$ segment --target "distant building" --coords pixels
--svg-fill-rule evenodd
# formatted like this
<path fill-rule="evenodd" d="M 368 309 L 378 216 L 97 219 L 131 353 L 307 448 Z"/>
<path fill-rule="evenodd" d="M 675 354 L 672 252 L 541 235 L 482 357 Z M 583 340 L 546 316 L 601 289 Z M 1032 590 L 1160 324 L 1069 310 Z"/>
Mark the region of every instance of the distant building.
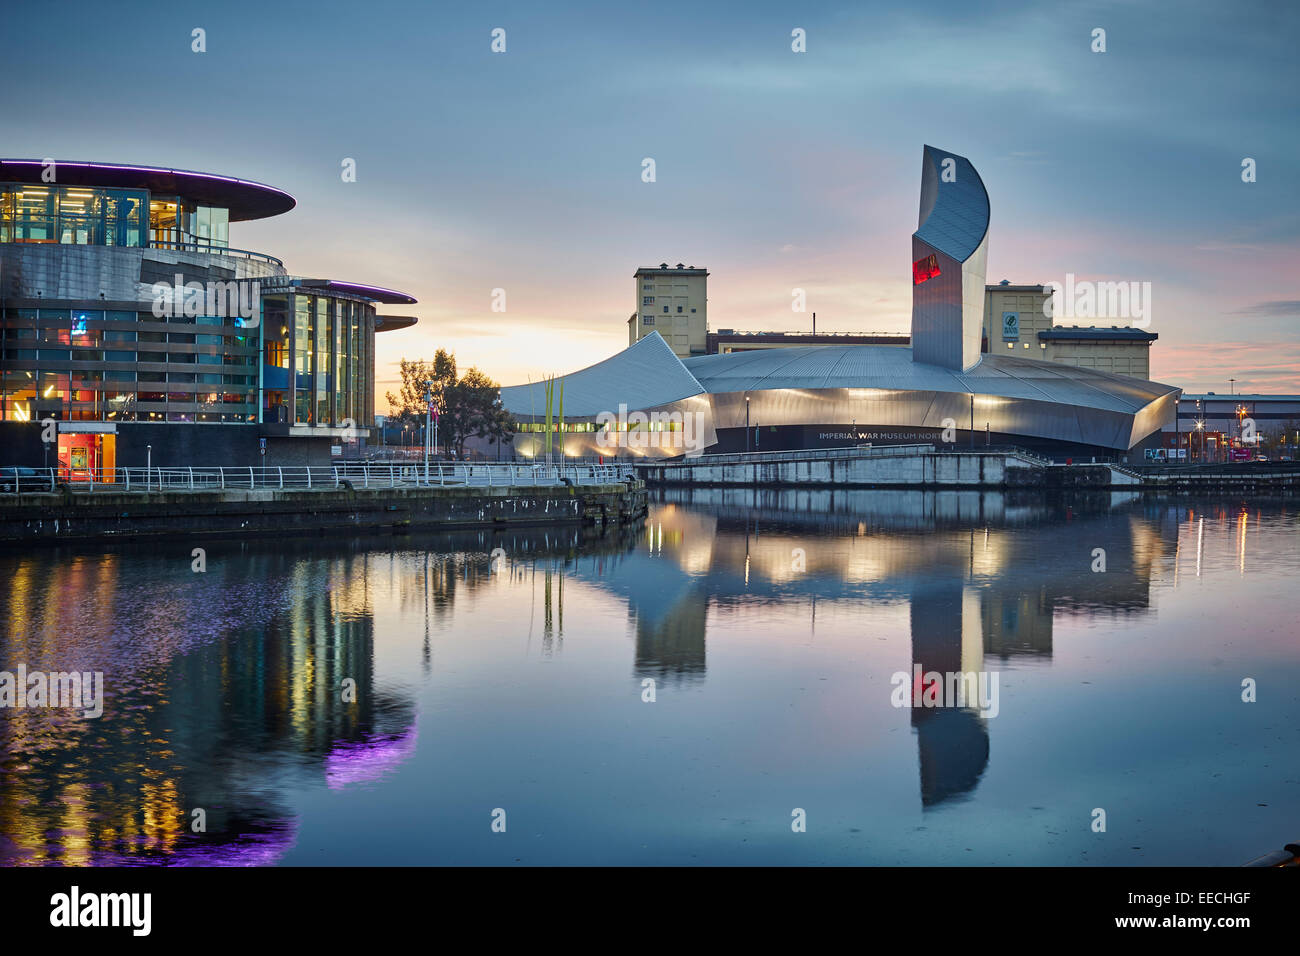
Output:
<path fill-rule="evenodd" d="M 1051 291 L 1043 285 L 1013 285 L 1004 280 L 1001 284 L 986 286 L 984 313 L 984 351 L 993 354 L 1008 354 L 1150 380 L 1149 349 L 1158 337 L 1156 333 L 1130 327 L 1057 326 L 1044 308 Z"/>
<path fill-rule="evenodd" d="M 1164 427 L 1163 434 L 1163 457 L 1201 461 L 1224 461 L 1236 454 L 1262 455 L 1271 459 L 1300 457 L 1300 394 L 1218 394 L 1210 392 L 1202 394 L 1183 394 L 1178 402 L 1175 420 Z"/>
<path fill-rule="evenodd" d="M 903 333 L 836 333 L 740 331 L 732 329 L 722 329 L 715 333 L 706 333 L 706 353 L 712 355 L 765 349 L 807 346 L 880 345 L 906 347 L 910 344 L 910 335 Z"/>
<path fill-rule="evenodd" d="M 635 273 L 637 311 L 628 318 L 629 346 L 657 331 L 677 357 L 683 358 L 706 353 L 707 315 L 707 269 L 677 263 L 674 268 L 663 262 L 658 268 L 639 268 Z"/>

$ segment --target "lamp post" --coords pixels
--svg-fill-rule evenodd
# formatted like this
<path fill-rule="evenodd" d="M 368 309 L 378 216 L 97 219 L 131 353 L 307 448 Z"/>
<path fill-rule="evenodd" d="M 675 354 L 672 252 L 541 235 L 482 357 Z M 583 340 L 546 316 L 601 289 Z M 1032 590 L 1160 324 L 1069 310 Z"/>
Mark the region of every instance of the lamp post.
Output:
<path fill-rule="evenodd" d="M 745 407 L 746 415 L 745 424 L 746 446 L 746 452 L 750 452 L 750 397 L 746 394 L 745 399 L 746 404 Z"/>
<path fill-rule="evenodd" d="M 432 379 L 426 382 L 426 416 L 425 439 L 423 443 L 424 450 L 425 478 L 427 483 L 430 455 L 430 437 L 436 439 L 431 430 L 432 416 Z"/>

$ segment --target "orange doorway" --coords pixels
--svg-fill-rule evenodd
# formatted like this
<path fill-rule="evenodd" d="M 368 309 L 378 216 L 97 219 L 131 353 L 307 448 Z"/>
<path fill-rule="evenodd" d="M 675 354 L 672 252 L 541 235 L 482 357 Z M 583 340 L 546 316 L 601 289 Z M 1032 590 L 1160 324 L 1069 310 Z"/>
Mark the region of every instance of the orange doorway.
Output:
<path fill-rule="evenodd" d="M 58 437 L 58 458 L 60 479 L 68 481 L 114 482 L 116 435 L 93 433 L 60 433 Z"/>

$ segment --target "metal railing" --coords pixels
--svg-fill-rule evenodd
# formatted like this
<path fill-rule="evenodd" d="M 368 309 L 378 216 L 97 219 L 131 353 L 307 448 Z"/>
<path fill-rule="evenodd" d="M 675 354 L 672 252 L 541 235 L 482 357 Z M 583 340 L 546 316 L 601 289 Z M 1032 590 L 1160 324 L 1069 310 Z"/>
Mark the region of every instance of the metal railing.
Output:
<path fill-rule="evenodd" d="M 0 494 L 62 493 L 64 489 L 77 492 L 118 493 L 270 489 L 320 490 L 441 486 L 498 487 L 585 486 L 620 483 L 636 477 L 628 465 L 459 463 L 431 461 L 427 463 L 393 462 L 386 463 L 350 462 L 327 466 L 267 466 L 261 467 L 167 466 L 81 470 L 71 473 L 65 469 L 0 466 Z"/>
<path fill-rule="evenodd" d="M 198 252 L 247 258 L 271 263 L 282 268 L 284 263 L 276 257 L 264 253 L 218 245 L 199 237 L 190 237 L 192 241 L 157 239 L 149 241 L 149 248 L 175 251 Z"/>

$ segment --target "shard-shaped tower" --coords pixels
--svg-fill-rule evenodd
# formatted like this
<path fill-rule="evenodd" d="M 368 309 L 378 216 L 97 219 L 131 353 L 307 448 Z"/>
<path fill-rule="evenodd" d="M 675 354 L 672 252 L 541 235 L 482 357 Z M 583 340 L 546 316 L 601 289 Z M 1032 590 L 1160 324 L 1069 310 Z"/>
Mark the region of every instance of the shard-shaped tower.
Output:
<path fill-rule="evenodd" d="M 912 236 L 913 283 L 912 360 L 965 372 L 979 362 L 983 320 L 989 214 L 989 200 L 981 178 L 968 159 L 927 145 L 924 149 L 918 230 Z"/>

